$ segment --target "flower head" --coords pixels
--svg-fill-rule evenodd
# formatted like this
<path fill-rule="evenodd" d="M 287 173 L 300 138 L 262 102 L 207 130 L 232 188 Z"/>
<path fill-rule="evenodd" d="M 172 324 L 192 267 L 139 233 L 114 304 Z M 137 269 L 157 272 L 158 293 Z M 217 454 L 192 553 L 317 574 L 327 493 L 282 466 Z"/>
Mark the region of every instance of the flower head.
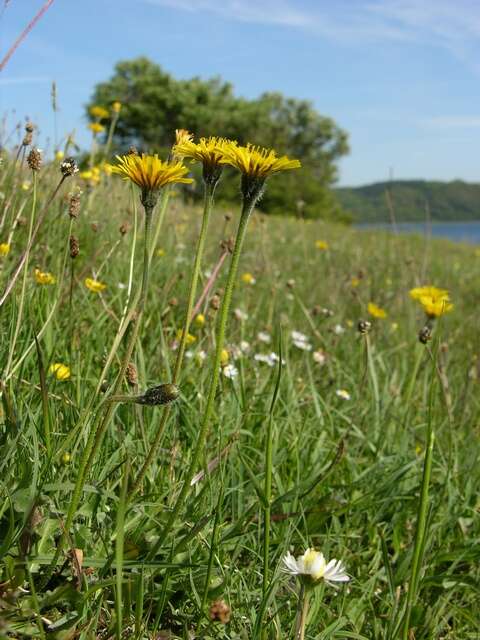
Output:
<path fill-rule="evenodd" d="M 44 285 L 54 284 L 56 281 L 55 277 L 50 273 L 48 272 L 42 272 L 40 269 L 36 268 L 34 273 L 37 284 Z"/>
<path fill-rule="evenodd" d="M 374 303 L 370 302 L 367 307 L 368 313 L 373 317 L 377 319 L 385 319 L 387 316 L 387 312 L 383 309 Z"/>
<path fill-rule="evenodd" d="M 317 240 L 315 243 L 316 248 L 319 250 L 323 251 L 327 251 L 329 248 L 329 246 L 327 242 L 323 240 Z"/>
<path fill-rule="evenodd" d="M 199 142 L 195 143 L 192 139 L 192 135 L 183 130 L 177 131 L 177 138 L 181 141 L 176 143 L 173 149 L 174 155 L 179 158 L 188 158 L 194 161 L 201 162 L 203 166 L 203 175 L 205 182 L 212 184 L 218 182 L 223 167 L 222 162 L 225 156 L 224 150 L 231 142 L 223 138 L 212 137 L 206 138 L 200 138 Z"/>
<path fill-rule="evenodd" d="M 322 578 L 328 584 L 339 582 L 348 582 L 350 579 L 346 573 L 345 568 L 342 562 L 335 559 L 330 560 L 328 563 L 322 553 L 310 548 L 302 555 L 296 558 L 289 552 L 283 557 L 284 569 L 287 573 L 297 576 L 307 584 L 312 585 L 319 582 Z"/>
<path fill-rule="evenodd" d="M 49 366 L 49 372 L 54 375 L 60 381 L 64 381 L 69 379 L 71 375 L 70 368 L 63 364 L 59 363 L 55 363 Z"/>
<path fill-rule="evenodd" d="M 185 177 L 189 170 L 179 161 L 173 162 L 164 162 L 158 158 L 158 154 L 152 155 L 136 155 L 130 154 L 123 156 L 116 156 L 119 164 L 112 166 L 112 172 L 120 175 L 126 180 L 130 180 L 142 189 L 142 204 L 151 206 L 150 197 L 156 202 L 157 195 L 158 190 L 169 184 L 176 183 L 190 183 L 194 180 Z"/>
<path fill-rule="evenodd" d="M 112 103 L 111 109 L 114 114 L 119 114 L 121 110 L 122 106 L 122 104 L 120 101 L 116 101 Z"/>
<path fill-rule="evenodd" d="M 189 333 L 187 333 L 185 343 L 188 347 L 189 346 L 196 342 L 197 338 L 193 335 Z M 179 329 L 176 334 L 176 337 L 177 341 L 181 341 L 183 334 L 183 330 Z"/>
<path fill-rule="evenodd" d="M 427 316 L 432 319 L 440 316 L 445 313 L 449 312 L 453 309 L 453 305 L 450 301 L 448 290 L 438 288 L 433 286 L 423 286 L 410 290 L 410 296 L 421 304 Z"/>
<path fill-rule="evenodd" d="M 6 256 L 9 254 L 11 246 L 9 243 L 0 243 L 0 256 Z"/>
<path fill-rule="evenodd" d="M 89 123 L 88 127 L 93 133 L 95 135 L 102 133 L 105 129 L 105 127 L 99 123 L 97 123 L 99 122 Z"/>
<path fill-rule="evenodd" d="M 256 201 L 261 195 L 263 191 L 265 180 L 272 174 L 287 170 L 300 168 L 301 164 L 299 160 L 294 160 L 290 159 L 286 156 L 278 156 L 274 150 L 264 148 L 248 144 L 245 146 L 241 146 L 232 141 L 228 141 L 222 149 L 223 158 L 219 161 L 224 164 L 228 164 L 236 168 L 243 174 L 242 181 L 242 191 L 244 198 Z"/>
<path fill-rule="evenodd" d="M 337 396 L 338 397 L 344 400 L 349 400 L 351 399 L 351 395 L 350 394 L 347 390 L 343 389 L 339 389 L 335 392 Z"/>
<path fill-rule="evenodd" d="M 100 119 L 104 119 L 109 117 L 109 111 L 103 107 L 102 106 L 94 105 L 89 110 L 92 117 Z"/>
<path fill-rule="evenodd" d="M 241 277 L 242 282 L 249 285 L 254 285 L 256 281 L 255 277 L 249 272 L 245 272 L 247 273 L 243 273 Z"/>
<path fill-rule="evenodd" d="M 106 287 L 107 285 L 101 282 L 91 278 L 86 278 L 84 282 L 85 286 L 91 291 L 94 293 L 99 293 L 103 291 Z"/>

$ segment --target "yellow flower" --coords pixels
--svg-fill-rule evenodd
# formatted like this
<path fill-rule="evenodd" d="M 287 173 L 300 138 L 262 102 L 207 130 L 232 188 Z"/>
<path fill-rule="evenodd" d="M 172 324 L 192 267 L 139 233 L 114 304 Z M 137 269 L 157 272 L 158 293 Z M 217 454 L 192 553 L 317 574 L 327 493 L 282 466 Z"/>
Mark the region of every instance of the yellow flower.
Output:
<path fill-rule="evenodd" d="M 320 250 L 325 251 L 329 249 L 329 246 L 327 242 L 322 240 L 317 240 L 315 243 L 316 248 Z"/>
<path fill-rule="evenodd" d="M 274 150 L 267 149 L 249 144 L 245 146 L 239 146 L 235 142 L 229 141 L 222 147 L 222 154 L 221 163 L 228 164 L 240 170 L 243 174 L 256 179 L 265 179 L 270 175 L 281 171 L 300 168 L 301 164 L 299 160 L 293 160 L 285 156 L 278 157 Z"/>
<path fill-rule="evenodd" d="M 116 156 L 119 164 L 112 166 L 112 172 L 123 176 L 124 180 L 130 180 L 142 189 L 149 190 L 156 190 L 172 183 L 191 183 L 192 179 L 184 177 L 188 173 L 188 169 L 180 162 L 164 162 L 159 159 L 157 155 L 148 155 L 142 154 L 142 156 L 134 155 Z"/>
<path fill-rule="evenodd" d="M 96 186 L 101 180 L 101 175 L 99 167 L 92 167 L 92 169 L 87 170 L 80 172 L 79 177 L 86 181 L 90 183 L 91 186 Z"/>
<path fill-rule="evenodd" d="M 175 134 L 175 146 L 181 145 L 187 142 L 191 142 L 193 139 L 193 134 L 188 131 L 189 130 L 183 129 L 176 129 Z"/>
<path fill-rule="evenodd" d="M 443 297 L 448 298 L 448 291 L 444 289 L 440 289 L 434 286 L 427 286 L 417 287 L 410 290 L 410 297 L 415 300 L 419 300 L 423 297 L 430 297 L 434 299 L 438 299 Z"/>
<path fill-rule="evenodd" d="M 205 325 L 206 321 L 205 317 L 204 315 L 200 313 L 195 318 L 195 324 L 200 327 L 202 327 Z"/>
<path fill-rule="evenodd" d="M 252 274 L 248 272 L 247 272 L 243 274 L 242 273 L 241 280 L 246 284 L 252 285 L 255 284 L 256 280 Z"/>
<path fill-rule="evenodd" d="M 226 366 L 224 365 L 228 364 L 229 358 L 229 352 L 225 349 L 221 350 L 220 359 L 221 366 Z"/>
<path fill-rule="evenodd" d="M 99 123 L 98 122 L 94 122 L 89 124 L 88 127 L 93 133 L 95 135 L 104 131 L 105 129 L 105 127 Z"/>
<path fill-rule="evenodd" d="M 173 149 L 174 154 L 180 158 L 188 158 L 202 163 L 206 171 L 212 171 L 220 166 L 222 161 L 225 157 L 224 150 L 231 142 L 221 138 L 214 137 L 204 138 L 202 137 L 198 143 L 196 143 L 184 134 L 184 139 L 176 144 Z"/>
<path fill-rule="evenodd" d="M 104 172 L 106 174 L 104 175 L 110 176 L 112 173 L 112 165 L 106 162 L 102 162 L 98 169 Z"/>
<path fill-rule="evenodd" d="M 55 159 L 59 161 L 63 159 L 64 157 L 64 152 L 61 150 L 57 150 L 55 153 Z"/>
<path fill-rule="evenodd" d="M 166 255 L 166 251 L 162 248 L 158 248 L 156 252 L 157 257 L 164 257 Z"/>
<path fill-rule="evenodd" d="M 186 345 L 189 346 L 196 342 L 196 338 L 193 334 L 187 333 L 186 340 Z M 176 334 L 176 337 L 179 342 L 182 339 L 183 331 L 184 330 L 180 329 L 179 329 Z"/>
<path fill-rule="evenodd" d="M 350 286 L 354 288 L 359 286 L 360 282 L 361 282 L 359 278 L 355 277 L 352 277 L 350 281 Z"/>
<path fill-rule="evenodd" d="M 118 114 L 120 113 L 122 107 L 122 103 L 119 101 L 114 101 L 111 108 L 113 113 Z"/>
<path fill-rule="evenodd" d="M 95 280 L 91 278 L 86 278 L 84 282 L 85 286 L 91 291 L 95 293 L 99 293 L 105 289 L 107 285 L 99 281 Z"/>
<path fill-rule="evenodd" d="M 24 181 L 21 186 L 22 190 L 27 191 L 30 189 L 31 183 L 28 181 Z"/>
<path fill-rule="evenodd" d="M 58 381 L 64 381 L 69 379 L 71 375 L 70 368 L 64 364 L 58 363 L 53 363 L 49 368 L 49 373 L 54 374 Z"/>
<path fill-rule="evenodd" d="M 44 285 L 54 284 L 56 281 L 55 277 L 50 273 L 46 272 L 42 272 L 40 269 L 36 268 L 34 274 L 35 272 L 35 279 L 37 283 L 37 284 Z"/>
<path fill-rule="evenodd" d="M 103 107 L 97 105 L 90 107 L 90 114 L 95 118 L 101 119 L 108 118 L 110 114 L 108 110 Z"/>
<path fill-rule="evenodd" d="M 453 304 L 449 302 L 448 298 L 443 297 L 435 299 L 429 296 L 421 297 L 419 301 L 427 315 L 433 319 L 453 310 Z"/>
<path fill-rule="evenodd" d="M 410 290 L 410 296 L 421 304 L 426 314 L 431 318 L 435 318 L 453 310 L 453 305 L 450 301 L 448 290 L 438 288 L 434 286 L 424 286 Z"/>
<path fill-rule="evenodd" d="M 373 317 L 379 319 L 383 319 L 387 317 L 387 312 L 374 303 L 370 302 L 367 307 L 368 313 Z"/>
<path fill-rule="evenodd" d="M 0 243 L 0 256 L 6 256 L 9 254 L 11 246 L 9 243 Z"/>

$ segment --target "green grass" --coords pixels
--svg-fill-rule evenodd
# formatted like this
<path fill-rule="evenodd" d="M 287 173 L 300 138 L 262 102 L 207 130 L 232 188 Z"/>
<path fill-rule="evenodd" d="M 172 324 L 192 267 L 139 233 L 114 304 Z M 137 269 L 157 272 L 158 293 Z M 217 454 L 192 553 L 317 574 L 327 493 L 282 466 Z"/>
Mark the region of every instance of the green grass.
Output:
<path fill-rule="evenodd" d="M 100 186 L 82 195 L 82 210 L 71 231 L 80 239 L 80 255 L 75 260 L 71 307 L 69 302 L 71 266 L 67 251 L 71 225 L 63 196 L 74 186 L 72 178 L 51 206 L 29 259 L 23 313 L 10 359 L 21 301 L 22 276 L 0 311 L 3 414 L 0 421 L 0 637 L 29 638 L 237 638 L 293 638 L 299 586 L 281 571 L 282 557 L 289 549 L 297 555 L 310 545 L 344 561 L 352 581 L 337 591 L 325 584 L 314 590 L 305 638 L 401 639 L 401 623 L 410 579 L 428 423 L 436 433 L 422 559 L 411 615 L 411 639 L 461 639 L 478 638 L 479 556 L 479 371 L 478 296 L 480 258 L 472 247 L 414 237 L 360 232 L 338 226 L 253 214 L 239 270 L 254 274 L 255 285 L 238 282 L 232 307 L 249 315 L 241 322 L 232 312 L 227 337 L 230 360 L 240 371 L 233 381 L 223 375 L 201 464 L 215 467 L 194 485 L 168 539 L 157 540 L 182 487 L 205 407 L 217 311 L 209 304 L 214 293 L 222 294 L 229 260 L 228 256 L 203 307 L 206 325 L 191 327 L 196 338 L 180 375 L 181 398 L 173 406 L 159 453 L 143 479 L 142 490 L 128 503 L 126 496 L 145 460 L 163 409 L 119 403 L 87 478 L 79 508 L 54 575 L 45 588 L 41 581 L 62 534 L 89 428 L 105 397 L 91 401 L 126 306 L 131 265 L 133 296 L 141 280 L 143 215 L 127 186 L 106 177 Z M 169 206 L 157 245 L 166 255 L 154 255 L 143 325 L 134 352 L 139 392 L 171 379 L 175 353 L 171 346 L 182 325 L 201 214 L 183 203 L 180 191 Z M 407 296 L 410 287 L 432 283 L 450 290 L 455 309 L 439 321 L 428 348 L 418 344 L 417 335 L 424 322 L 420 308 Z M 22 177 L 11 178 L 7 162 L 2 168 L 2 209 L 13 194 L 0 237 L 6 243 L 16 215 L 29 216 L 33 196 L 19 187 Z M 219 210 L 213 212 L 199 287 L 200 294 L 222 252 L 219 242 L 235 233 L 238 211 L 229 222 Z M 13 229 L 10 254 L 0 259 L 2 293 L 27 242 L 28 224 Z M 388 310 L 388 319 L 373 321 L 368 359 L 365 338 L 355 328 L 371 300 Z M 52 165 L 40 171 L 37 216 L 58 179 L 58 169 Z M 209 607 L 220 598 L 232 608 L 229 624 L 210 620 Z M 284 362 L 280 369 L 255 360 L 254 355 L 280 351 Z M 69 365 L 72 378 L 59 382 L 48 370 L 52 362 Z M 55 274 L 56 285 L 36 285 L 33 267 Z M 290 331 L 304 332 L 312 346 L 311 353 L 294 346 Z M 101 294 L 91 293 L 83 280 L 94 275 L 108 286 Z M 126 344 L 123 340 L 105 382 L 112 385 Z M 248 341 L 251 351 L 235 359 L 241 341 Z M 72 549 L 83 551 L 83 566 L 74 561 Z M 260 330 L 270 333 L 271 345 L 258 340 Z M 315 362 L 313 351 L 325 352 L 325 364 Z M 328 252 L 315 248 L 318 239 L 329 242 Z M 264 544 L 265 518 L 270 514 L 269 537 Z M 335 395 L 340 388 L 350 392 L 350 401 Z M 126 220 L 130 228 L 125 236 L 118 229 Z M 411 381 L 417 358 L 421 358 L 416 379 Z M 264 579 L 264 554 L 268 555 L 268 576 Z M 122 393 L 138 392 L 125 384 Z"/>

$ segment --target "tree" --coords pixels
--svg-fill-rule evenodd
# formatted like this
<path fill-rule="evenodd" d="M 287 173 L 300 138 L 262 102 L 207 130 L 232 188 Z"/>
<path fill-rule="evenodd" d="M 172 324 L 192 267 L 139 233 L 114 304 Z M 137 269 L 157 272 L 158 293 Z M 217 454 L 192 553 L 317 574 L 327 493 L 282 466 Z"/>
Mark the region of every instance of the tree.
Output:
<path fill-rule="evenodd" d="M 248 100 L 235 95 L 231 84 L 218 77 L 204 80 L 197 77 L 187 80 L 176 80 L 158 65 L 143 57 L 132 60 L 118 62 L 112 78 L 96 86 L 88 108 L 94 104 L 108 106 L 118 99 L 122 104 L 122 110 L 115 134 L 115 145 L 122 150 L 133 144 L 143 150 L 165 152 L 172 144 L 175 129 L 184 128 L 199 136 L 216 135 L 273 148 L 278 152 L 302 160 L 302 171 L 270 182 L 265 196 L 258 206 L 266 212 L 293 213 L 298 209 L 297 203 L 303 202 L 302 211 L 306 217 L 330 217 L 338 212 L 339 207 L 330 188 L 337 179 L 337 160 L 348 151 L 347 134 L 339 128 L 333 120 L 318 113 L 309 101 L 287 98 L 279 93 L 265 93 L 255 100 Z M 238 189 L 228 177 L 222 187 L 222 198 L 227 200 L 236 198 Z"/>

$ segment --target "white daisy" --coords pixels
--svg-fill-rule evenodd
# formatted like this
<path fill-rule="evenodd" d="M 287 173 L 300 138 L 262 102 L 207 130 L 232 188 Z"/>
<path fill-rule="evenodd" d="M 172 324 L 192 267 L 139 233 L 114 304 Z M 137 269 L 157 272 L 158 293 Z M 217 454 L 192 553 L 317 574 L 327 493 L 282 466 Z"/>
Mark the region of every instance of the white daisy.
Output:
<path fill-rule="evenodd" d="M 271 337 L 269 333 L 265 331 L 261 331 L 257 334 L 257 338 L 258 340 L 267 344 L 271 343 Z"/>
<path fill-rule="evenodd" d="M 221 368 L 224 376 L 230 379 L 234 379 L 238 374 L 238 369 L 232 364 L 228 364 Z"/>
<path fill-rule="evenodd" d="M 350 577 L 346 573 L 345 567 L 342 562 L 335 559 L 331 560 L 327 563 L 322 553 L 309 548 L 303 555 L 296 558 L 289 552 L 283 557 L 284 569 L 289 574 L 308 578 L 309 581 L 318 582 L 321 578 L 328 584 L 335 586 L 331 583 L 340 582 L 346 582 L 350 581 Z"/>

